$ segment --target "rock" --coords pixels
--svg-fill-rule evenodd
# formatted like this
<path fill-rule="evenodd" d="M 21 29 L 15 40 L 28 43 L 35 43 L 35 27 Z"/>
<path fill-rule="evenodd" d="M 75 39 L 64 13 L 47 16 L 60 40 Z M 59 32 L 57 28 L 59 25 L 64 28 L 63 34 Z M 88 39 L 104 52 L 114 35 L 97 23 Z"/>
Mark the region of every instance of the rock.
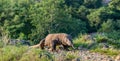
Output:
<path fill-rule="evenodd" d="M 120 61 L 120 55 L 118 55 L 115 59 L 115 61 Z"/>
<path fill-rule="evenodd" d="M 103 0 L 102 3 L 103 5 L 107 5 L 111 0 Z"/>
<path fill-rule="evenodd" d="M 84 49 L 80 46 L 77 48 L 80 50 Z"/>
<path fill-rule="evenodd" d="M 88 60 L 91 58 L 88 56 L 86 56 L 85 59 Z"/>
<path fill-rule="evenodd" d="M 26 45 L 30 46 L 30 42 L 27 40 L 22 40 L 14 39 L 10 39 L 8 42 L 8 44 L 13 45 L 21 44 L 22 45 Z"/>
<path fill-rule="evenodd" d="M 109 61 L 113 61 L 111 58 Z"/>

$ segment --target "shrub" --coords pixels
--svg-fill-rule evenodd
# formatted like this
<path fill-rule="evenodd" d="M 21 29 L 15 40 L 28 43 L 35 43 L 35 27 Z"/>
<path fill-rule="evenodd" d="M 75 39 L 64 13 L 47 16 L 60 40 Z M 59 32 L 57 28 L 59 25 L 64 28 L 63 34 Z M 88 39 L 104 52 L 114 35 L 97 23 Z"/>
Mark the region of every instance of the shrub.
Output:
<path fill-rule="evenodd" d="M 95 38 L 94 36 L 95 41 L 99 43 L 103 42 L 107 42 L 109 40 L 107 36 L 106 35 L 96 34 Z"/>
<path fill-rule="evenodd" d="M 114 32 L 106 33 L 106 37 L 107 35 L 109 39 L 110 38 L 116 40 L 120 39 L 120 35 L 119 37 L 120 33 L 119 31 L 112 31 Z"/>
<path fill-rule="evenodd" d="M 88 48 L 88 47 L 92 42 L 93 44 L 93 40 L 92 37 L 86 38 L 87 35 L 86 34 L 84 35 L 80 34 L 82 35 L 80 35 L 74 39 L 73 44 L 74 42 L 75 47 L 79 47 L 79 46 L 83 47 Z M 90 35 L 89 34 L 89 36 L 90 36 Z"/>
<path fill-rule="evenodd" d="M 68 61 L 79 57 L 78 54 L 78 52 L 67 52 L 65 57 L 65 61 L 67 61 L 68 59 Z"/>
<path fill-rule="evenodd" d="M 66 60 L 71 60 L 75 58 L 77 56 L 72 55 L 74 54 L 67 53 L 66 58 Z"/>
<path fill-rule="evenodd" d="M 27 49 L 28 48 L 23 46 L 19 47 L 11 46 L 5 46 L 7 47 L 1 48 L 0 53 L 3 53 L 1 54 L 0 55 L 1 56 L 0 59 L 2 61 L 15 61 L 19 60 L 22 55 Z"/>
<path fill-rule="evenodd" d="M 0 42 L 0 47 L 1 49 L 4 45 L 4 44 L 1 40 Z"/>
<path fill-rule="evenodd" d="M 120 51 L 113 49 L 115 50 L 107 49 L 102 49 L 98 48 L 90 51 L 95 52 L 97 52 L 108 55 L 113 56 L 115 56 L 119 54 L 120 52 Z"/>
<path fill-rule="evenodd" d="M 49 52 L 38 49 L 32 49 L 26 53 L 22 55 L 21 59 L 18 61 L 51 61 L 52 60 L 52 56 Z"/>
<path fill-rule="evenodd" d="M 38 49 L 30 49 L 26 46 L 18 46 L 20 47 L 12 46 L 5 46 L 7 47 L 0 48 L 0 61 L 52 61 L 53 59 L 53 55 L 50 53 L 49 52 Z"/>

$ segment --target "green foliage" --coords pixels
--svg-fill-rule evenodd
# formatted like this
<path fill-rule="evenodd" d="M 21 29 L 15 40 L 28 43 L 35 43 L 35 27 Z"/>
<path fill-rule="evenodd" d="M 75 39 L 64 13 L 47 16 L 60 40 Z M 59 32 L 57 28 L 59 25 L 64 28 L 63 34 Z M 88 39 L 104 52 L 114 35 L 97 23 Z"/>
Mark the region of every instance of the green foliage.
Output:
<path fill-rule="evenodd" d="M 19 47 L 11 46 L 7 46 L 3 48 L 2 47 L 0 51 L 1 55 L 0 53 L 1 58 L 0 56 L 0 61 L 14 61 L 19 60 L 23 53 L 26 51 L 28 47 L 24 47 L 22 46 L 18 48 Z"/>
<path fill-rule="evenodd" d="M 79 53 L 78 52 L 74 53 L 70 52 L 67 52 L 65 58 L 65 60 L 70 60 L 80 57 L 76 55 Z"/>
<path fill-rule="evenodd" d="M 119 31 L 120 27 L 120 20 L 117 20 L 115 23 L 115 28 L 114 29 L 118 31 Z"/>
<path fill-rule="evenodd" d="M 119 40 L 120 38 L 119 34 L 120 36 L 120 32 L 118 31 L 113 31 L 111 32 L 110 32 L 106 34 L 108 38 L 114 39 L 115 40 Z"/>
<path fill-rule="evenodd" d="M 86 7 L 91 8 L 100 8 L 98 7 L 102 6 L 102 0 L 84 0 L 84 3 L 83 3 Z"/>
<path fill-rule="evenodd" d="M 34 48 L 30 48 L 25 46 L 18 46 L 20 47 L 12 46 L 5 46 L 7 47 L 0 48 L 0 54 L 1 58 L 0 56 L 0 61 L 56 61 L 57 60 L 58 61 L 59 57 L 61 61 L 62 60 L 66 60 L 64 61 L 69 60 L 70 60 L 70 61 L 75 58 L 76 58 L 80 57 L 78 55 L 79 51 L 73 52 L 68 52 L 70 51 L 67 52 L 65 51 L 57 53 L 54 53 L 43 50 L 38 49 Z"/>
<path fill-rule="evenodd" d="M 94 10 L 86 17 L 88 18 L 90 23 L 91 23 L 91 27 L 92 26 L 98 27 L 100 24 L 106 20 L 109 14 L 109 10 L 105 7 L 101 7 L 101 8 Z"/>
<path fill-rule="evenodd" d="M 3 27 L 3 31 L 8 33 L 11 38 L 18 38 L 20 33 L 22 32 L 23 33 L 27 35 L 29 35 L 27 34 L 31 32 L 26 30 L 25 29 L 31 30 L 28 28 L 32 26 L 31 25 L 27 26 L 26 26 L 28 22 L 29 24 L 29 21 L 27 20 L 30 20 L 26 18 L 28 18 L 28 14 L 27 10 L 29 9 L 26 9 L 30 6 L 28 6 L 30 3 L 30 1 L 26 0 L 17 1 L 11 0 L 8 1 L 6 0 L 2 1 L 1 0 L 2 5 L 0 11 L 1 11 L 0 14 L 1 14 L 0 19 L 1 23 L 0 26 Z M 24 28 L 24 31 L 23 29 Z"/>
<path fill-rule="evenodd" d="M 30 60 L 37 61 L 51 61 L 52 59 L 52 55 L 46 51 L 43 51 L 39 49 L 31 49 L 31 50 L 24 54 L 23 55 L 19 61 L 32 61 Z"/>
<path fill-rule="evenodd" d="M 59 33 L 63 32 L 68 33 L 68 34 L 73 33 L 73 35 L 74 35 L 80 32 L 85 32 L 86 30 L 85 26 L 87 25 L 82 21 L 79 19 L 72 18 L 71 14 L 69 14 L 69 13 L 71 9 L 69 7 L 65 6 L 61 7 L 60 5 L 64 3 L 65 2 L 61 0 L 57 1 L 59 0 L 54 1 L 52 0 L 46 1 L 47 0 L 43 1 L 39 4 L 36 6 L 33 7 L 38 9 L 35 10 L 33 9 L 30 10 L 34 10 L 35 13 L 33 14 L 37 16 L 35 17 L 36 16 L 31 16 L 31 18 L 33 18 L 32 24 L 35 26 L 35 29 L 32 29 L 33 34 L 32 32 L 31 36 L 35 39 L 37 39 L 37 40 L 45 37 L 47 35 L 45 34 L 52 33 Z"/>
<path fill-rule="evenodd" d="M 103 35 L 101 34 L 97 34 L 94 38 L 97 43 L 105 43 L 109 46 L 111 46 L 116 49 L 119 49 L 120 45 L 120 40 L 119 42 L 120 37 L 119 36 L 118 37 L 119 33 L 115 31 L 108 33 L 103 33 Z M 97 46 L 99 47 L 98 44 Z"/>
<path fill-rule="evenodd" d="M 75 47 L 78 47 L 78 49 L 88 49 L 93 52 L 97 52 L 108 55 L 114 56 L 119 54 L 119 51 L 120 47 L 119 49 L 120 45 L 120 41 L 118 37 L 116 41 L 115 39 L 110 37 L 110 36 L 107 35 L 110 34 L 114 35 L 114 32 L 113 34 L 111 33 L 94 33 L 96 34 L 91 34 L 92 39 L 90 38 L 86 39 L 86 34 L 81 35 L 81 34 L 76 38 L 75 38 L 73 42 Z"/>
<path fill-rule="evenodd" d="M 113 31 L 115 26 L 114 27 L 115 22 L 114 21 L 109 19 L 109 20 L 106 21 L 108 22 L 103 22 L 103 24 L 101 26 L 100 31 L 103 32 L 112 32 Z"/>
<path fill-rule="evenodd" d="M 73 6 L 71 7 L 77 8 L 81 5 L 83 4 L 84 0 L 65 0 L 65 4 L 68 6 Z"/>
<path fill-rule="evenodd" d="M 120 45 L 120 0 L 111 0 L 111 2 L 106 5 L 107 6 L 102 5 L 102 0 L 41 0 L 0 0 L 0 38 L 1 36 L 0 45 L 0 61 L 14 61 L 18 60 L 23 61 L 29 61 L 33 60 L 40 61 L 40 60 L 44 61 L 48 61 L 53 59 L 54 55 L 53 55 L 50 53 L 45 51 L 45 52 L 41 50 L 35 49 L 28 51 L 27 52 L 27 47 L 23 47 L 19 45 L 19 47 L 12 46 L 8 46 L 4 47 L 9 39 L 20 39 L 30 40 L 34 41 L 30 43 L 36 44 L 48 34 L 51 33 L 63 33 L 61 32 L 67 33 L 72 35 L 73 37 L 79 35 L 74 40 L 75 47 L 79 47 L 80 46 L 86 48 L 90 48 L 88 47 L 95 49 L 94 51 L 101 52 L 110 55 L 115 55 L 119 53 L 108 49 L 108 51 L 106 50 L 101 50 L 96 48 L 100 48 L 102 47 L 98 45 L 103 42 L 109 45 L 114 47 L 114 49 L 119 49 Z M 91 35 L 90 38 L 86 38 L 86 35 L 81 35 L 81 33 L 93 33 L 96 32 L 103 32 L 104 35 L 99 34 Z M 75 58 L 76 56 L 77 55 L 66 53 L 69 54 L 65 57 L 64 55 L 64 58 L 70 60 Z M 40 59 L 39 54 L 41 54 L 43 55 Z"/>
<path fill-rule="evenodd" d="M 76 14 L 76 18 L 78 15 L 79 18 L 87 22 L 87 18 L 86 17 L 88 13 L 89 15 L 89 11 L 88 8 L 84 7 L 86 6 L 81 5 L 76 12 L 78 13 L 74 14 L 75 16 Z"/>
<path fill-rule="evenodd" d="M 108 38 L 106 35 L 97 34 L 94 38 L 97 43 L 104 43 L 108 42 L 109 39 Z"/>
<path fill-rule="evenodd" d="M 79 47 L 88 48 L 89 46 L 89 44 L 91 44 L 93 40 L 91 38 L 87 39 L 86 36 L 87 35 L 82 34 L 84 35 L 80 34 L 82 35 L 78 35 L 78 37 L 76 37 L 73 41 L 75 47 Z"/>
<path fill-rule="evenodd" d="M 52 60 L 52 54 L 49 53 L 49 52 L 46 51 L 43 51 L 39 49 L 29 49 L 28 47 L 25 46 L 19 46 L 19 47 L 16 47 L 16 46 L 6 46 L 6 47 L 0 48 L 0 56 L 2 56 L 0 57 L 0 61 L 31 61 L 32 59 L 33 61 L 41 61 L 42 60 L 42 61 L 51 61 Z M 42 56 L 40 57 L 40 55 Z M 42 54 L 42 55 L 41 54 Z"/>
<path fill-rule="evenodd" d="M 113 9 L 120 10 L 120 0 L 114 0 L 109 3 L 109 7 Z"/>
<path fill-rule="evenodd" d="M 111 17 L 115 19 L 116 20 L 120 19 L 119 16 L 120 18 L 120 1 L 118 0 L 113 0 L 115 1 L 112 0 L 109 4 L 108 6 L 112 12 Z"/>
<path fill-rule="evenodd" d="M 116 50 L 112 50 L 108 49 L 107 50 L 101 49 L 97 48 L 99 49 L 90 50 L 93 52 L 97 52 L 108 55 L 113 56 L 117 56 L 120 52 L 120 51 Z"/>
<path fill-rule="evenodd" d="M 86 23 L 80 19 L 75 18 L 74 19 L 70 13 L 73 12 L 70 10 L 72 10 L 69 6 L 65 6 L 68 4 L 63 0 L 55 0 L 57 1 L 52 0 L 46 1 L 48 0 L 40 1 L 42 2 L 31 0 L 23 0 L 19 1 L 13 0 L 6 1 L 8 0 L 1 1 L 2 5 L 0 7 L 1 7 L 0 12 L 1 16 L 0 14 L 0 27 L 2 27 L 4 32 L 6 32 L 11 38 L 26 39 L 35 40 L 39 41 L 38 40 L 43 38 L 49 33 L 58 33 L 63 32 L 75 35 L 80 32 L 86 32 Z M 76 7 L 76 5 L 80 6 L 77 4 L 75 4 Z M 2 31 L 1 33 L 3 33 Z"/>
<path fill-rule="evenodd" d="M 23 40 L 21 39 L 26 39 L 26 37 L 24 33 L 20 33 L 19 36 L 20 37 L 17 39 Z"/>
<path fill-rule="evenodd" d="M 0 47 L 1 49 L 4 45 L 3 41 L 0 40 Z"/>
<path fill-rule="evenodd" d="M 44 1 L 36 0 L 17 0 L 19 1 L 13 0 L 0 0 L 0 36 L 2 36 L 4 34 L 8 35 L 9 38 L 14 39 L 18 39 L 33 40 L 35 44 L 36 43 L 37 43 L 48 34 L 51 33 L 62 33 L 62 32 L 70 34 L 73 36 L 77 36 L 80 33 L 85 33 L 90 32 L 90 33 L 99 31 L 100 32 L 104 32 L 119 31 L 120 29 L 119 23 L 120 17 L 120 13 L 119 0 L 112 0 L 109 4 L 108 2 L 108 6 L 106 6 L 102 5 L 102 0 L 54 0 L 42 0 Z"/>

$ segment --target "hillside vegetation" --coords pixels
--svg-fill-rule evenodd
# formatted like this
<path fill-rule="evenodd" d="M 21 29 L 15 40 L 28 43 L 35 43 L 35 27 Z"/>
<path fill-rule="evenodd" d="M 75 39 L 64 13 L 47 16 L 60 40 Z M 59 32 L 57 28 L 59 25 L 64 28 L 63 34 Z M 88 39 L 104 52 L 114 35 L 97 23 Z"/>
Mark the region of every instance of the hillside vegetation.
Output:
<path fill-rule="evenodd" d="M 82 59 L 82 56 L 78 54 L 80 53 L 85 54 L 85 57 L 94 52 L 95 53 L 94 58 L 96 58 L 96 54 L 98 53 L 112 57 L 117 57 L 115 56 L 120 55 L 120 0 L 112 0 L 107 3 L 103 1 L 106 1 L 104 0 L 0 0 L 0 61 L 57 61 L 61 59 L 64 61 L 79 60 L 84 60 L 84 56 Z M 51 33 L 65 33 L 69 34 L 73 37 L 73 41 L 74 45 L 78 50 L 73 51 L 70 47 L 69 49 L 72 51 L 61 51 L 60 54 L 48 52 L 49 51 L 38 49 L 39 48 L 32 49 L 28 47 L 31 45 L 37 44 L 39 43 L 41 39 L 45 38 L 46 34 L 47 35 Z M 62 58 L 58 59 L 59 55 Z M 88 61 L 94 61 L 92 59 Z M 86 55 L 85 51 L 86 52 L 88 53 Z M 99 55 L 99 56 L 103 57 L 100 55 Z M 27 44 L 28 46 L 25 45 Z M 105 57 L 107 56 L 102 56 Z M 110 58 L 113 59 L 115 58 Z M 98 61 L 100 60 L 95 60 Z"/>
<path fill-rule="evenodd" d="M 85 0 L 48 0 L 18 0 L 20 1 L 12 0 L 0 0 L 0 34 L 1 36 L 5 36 L 12 39 L 18 39 L 31 40 L 36 43 L 41 39 L 45 37 L 47 34 L 52 33 L 66 33 L 70 34 L 74 37 L 78 35 L 78 34 L 85 33 L 101 32 L 105 32 L 112 33 L 113 31 L 119 33 L 120 27 L 120 3 L 119 5 L 120 1 L 118 0 L 113 0 L 106 5 L 102 4 L 102 0 L 91 0 L 93 1 Z"/>

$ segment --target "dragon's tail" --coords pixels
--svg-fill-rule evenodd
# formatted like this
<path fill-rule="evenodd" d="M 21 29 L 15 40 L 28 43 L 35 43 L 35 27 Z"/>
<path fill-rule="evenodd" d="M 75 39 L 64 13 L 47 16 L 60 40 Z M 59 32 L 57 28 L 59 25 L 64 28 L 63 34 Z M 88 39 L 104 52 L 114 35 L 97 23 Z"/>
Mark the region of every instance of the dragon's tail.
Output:
<path fill-rule="evenodd" d="M 39 44 L 37 44 L 29 47 L 32 48 L 39 48 L 44 49 L 44 45 L 45 39 L 42 39 Z"/>
<path fill-rule="evenodd" d="M 41 49 L 44 49 L 45 39 L 42 39 L 39 44 L 39 45 Z"/>

